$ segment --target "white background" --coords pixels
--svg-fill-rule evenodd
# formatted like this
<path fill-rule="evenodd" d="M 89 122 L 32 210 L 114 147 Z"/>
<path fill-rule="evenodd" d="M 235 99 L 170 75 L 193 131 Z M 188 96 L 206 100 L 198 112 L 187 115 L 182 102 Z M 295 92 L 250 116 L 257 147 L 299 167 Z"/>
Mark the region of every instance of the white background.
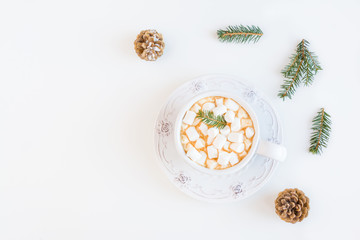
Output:
<path fill-rule="evenodd" d="M 0 5 L 0 240 L 164 239 L 360 239 L 357 227 L 359 223 L 360 174 L 359 139 L 360 67 L 360 1 L 352 1 L 164 1 L 67 0 L 59 1 L 11 1 L 1 0 Z M 283 123 L 285 143 L 288 149 L 288 160 L 279 166 L 269 183 L 255 195 L 243 201 L 227 204 L 211 204 L 198 201 L 186 196 L 170 183 L 157 164 L 153 147 L 154 123 L 161 106 L 175 88 L 196 76 L 209 73 L 222 73 L 236 75 L 268 96 L 278 111 Z M 324 70 L 317 75 L 313 86 L 299 88 L 293 99 L 283 102 L 276 96 L 283 79 L 280 73 L 302 37 L 311 42 L 310 49 L 316 52 Z M 290 187 L 299 187 L 311 198 L 310 216 L 302 222 L 294 225 L 283 222 L 274 212 L 274 201 L 278 192 Z M 165 54 L 157 62 L 147 62 L 139 59 L 133 48 L 133 42 L 140 30 L 154 28 L 163 34 L 166 43 Z M 314 156 L 308 153 L 311 120 L 320 107 L 324 107 L 333 119 L 331 139 L 322 156 Z M 217 41 L 216 30 L 231 24 L 259 25 L 265 34 L 257 44 L 224 44 Z"/>

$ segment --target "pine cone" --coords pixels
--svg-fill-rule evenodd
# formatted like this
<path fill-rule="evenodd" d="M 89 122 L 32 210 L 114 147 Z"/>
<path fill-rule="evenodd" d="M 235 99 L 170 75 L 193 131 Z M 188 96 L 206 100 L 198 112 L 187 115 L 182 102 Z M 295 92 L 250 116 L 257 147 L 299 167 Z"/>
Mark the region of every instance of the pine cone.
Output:
<path fill-rule="evenodd" d="M 148 61 L 154 61 L 163 54 L 163 49 L 164 51 L 165 44 L 163 41 L 163 36 L 155 30 L 144 30 L 139 33 L 134 43 L 136 52 L 140 58 L 145 60 Z"/>
<path fill-rule="evenodd" d="M 278 194 L 278 196 L 275 202 L 275 206 L 276 212 L 280 217 L 284 221 L 291 223 L 301 222 L 305 218 L 308 216 L 308 212 L 310 208 L 309 203 L 309 198 L 305 196 L 305 194 L 301 190 L 294 188 L 296 189 L 286 189 Z"/>

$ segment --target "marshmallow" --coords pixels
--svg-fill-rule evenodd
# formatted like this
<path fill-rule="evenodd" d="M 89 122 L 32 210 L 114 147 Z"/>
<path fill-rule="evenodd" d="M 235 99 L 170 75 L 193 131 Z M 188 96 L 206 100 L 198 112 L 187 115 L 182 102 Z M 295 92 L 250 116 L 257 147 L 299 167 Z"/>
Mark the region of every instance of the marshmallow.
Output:
<path fill-rule="evenodd" d="M 196 142 L 195 144 L 195 148 L 197 149 L 201 149 L 201 148 L 205 147 L 205 141 L 203 139 L 199 138 Z"/>
<path fill-rule="evenodd" d="M 194 148 L 190 149 L 187 153 L 187 156 L 192 160 L 196 162 L 200 161 L 202 157 L 202 155 Z"/>
<path fill-rule="evenodd" d="M 226 150 L 229 151 L 229 147 L 230 143 L 229 141 L 226 141 L 223 147 L 225 151 Z"/>
<path fill-rule="evenodd" d="M 186 131 L 186 133 L 190 141 L 194 141 L 198 139 L 199 137 L 199 135 L 195 128 L 196 127 L 189 127 Z"/>
<path fill-rule="evenodd" d="M 231 142 L 243 142 L 243 134 L 237 132 L 233 132 L 228 135 L 228 140 Z"/>
<path fill-rule="evenodd" d="M 245 145 L 246 150 L 250 150 L 249 149 L 252 143 L 249 139 L 245 139 L 244 143 Z"/>
<path fill-rule="evenodd" d="M 193 106 L 192 107 L 190 110 L 196 113 L 201 109 L 201 106 L 198 104 L 196 104 Z"/>
<path fill-rule="evenodd" d="M 224 105 L 224 99 L 223 98 L 219 98 L 215 100 L 216 104 L 216 106 L 223 105 Z"/>
<path fill-rule="evenodd" d="M 239 154 L 240 159 L 241 158 L 244 158 L 247 154 L 246 150 L 245 152 L 244 150 L 243 152 Z"/>
<path fill-rule="evenodd" d="M 190 141 L 188 139 L 185 135 L 181 135 L 181 142 L 182 144 L 186 144 Z"/>
<path fill-rule="evenodd" d="M 239 131 L 241 129 L 240 120 L 239 118 L 234 118 L 233 122 L 231 124 L 231 131 Z"/>
<path fill-rule="evenodd" d="M 227 99 L 225 102 L 225 106 L 231 110 L 236 111 L 239 109 L 239 105 L 234 101 L 231 99 Z"/>
<path fill-rule="evenodd" d="M 218 154 L 218 152 L 216 148 L 212 146 L 208 146 L 207 149 L 207 151 L 209 159 L 217 158 Z"/>
<path fill-rule="evenodd" d="M 219 159 L 218 157 L 217 163 L 221 165 L 222 167 L 226 167 L 228 164 L 230 160 L 230 154 L 226 152 L 222 151 L 219 154 Z"/>
<path fill-rule="evenodd" d="M 203 111 L 210 111 L 214 109 L 215 108 L 215 104 L 210 102 L 206 103 L 205 103 L 202 108 Z"/>
<path fill-rule="evenodd" d="M 217 134 L 218 136 L 219 130 L 218 128 L 213 128 L 215 127 L 208 129 L 207 134 L 208 132 L 208 136 L 207 143 L 208 145 L 212 144 L 213 141 L 216 136 Z"/>
<path fill-rule="evenodd" d="M 195 149 L 193 145 L 190 143 L 188 143 L 185 148 L 186 153 L 187 152 L 191 150 L 191 149 Z"/>
<path fill-rule="evenodd" d="M 192 125 L 194 126 L 198 125 L 201 121 L 201 119 L 197 118 L 196 117 Z"/>
<path fill-rule="evenodd" d="M 225 136 L 227 136 L 230 132 L 230 127 L 228 126 L 226 126 L 222 129 L 220 129 L 220 133 L 224 135 Z"/>
<path fill-rule="evenodd" d="M 200 151 L 201 157 L 197 162 L 198 163 L 202 165 L 204 165 L 207 157 L 207 155 L 204 151 Z"/>
<path fill-rule="evenodd" d="M 197 103 L 201 105 L 202 104 L 207 103 L 209 100 L 209 98 L 204 98 L 200 99 Z"/>
<path fill-rule="evenodd" d="M 193 123 L 196 116 L 196 113 L 192 111 L 187 111 L 185 116 L 183 120 L 184 123 L 191 125 Z"/>
<path fill-rule="evenodd" d="M 206 124 L 202 123 L 201 124 L 199 127 L 200 132 L 201 131 L 204 136 L 206 136 L 208 133 L 208 126 Z"/>
<path fill-rule="evenodd" d="M 234 165 L 238 163 L 239 161 L 238 155 L 233 152 L 231 152 L 230 155 L 230 161 L 231 165 Z"/>
<path fill-rule="evenodd" d="M 245 118 L 247 119 L 241 119 L 241 124 L 242 128 L 248 127 L 252 126 L 252 120 L 249 118 Z"/>
<path fill-rule="evenodd" d="M 227 109 L 224 105 L 218 105 L 220 106 L 216 107 L 212 110 L 214 114 L 214 115 L 218 116 L 216 115 L 224 115 L 222 114 L 226 113 Z"/>
<path fill-rule="evenodd" d="M 247 130 L 245 131 L 246 135 L 247 138 L 251 138 L 254 134 L 255 133 L 253 128 L 249 127 L 245 129 Z"/>
<path fill-rule="evenodd" d="M 218 165 L 216 161 L 214 160 L 207 160 L 207 167 L 210 169 L 215 169 L 217 166 Z"/>
<path fill-rule="evenodd" d="M 219 134 L 219 129 L 214 127 L 213 127 L 209 129 L 208 130 L 207 132 L 210 137 L 214 137 Z"/>
<path fill-rule="evenodd" d="M 214 140 L 213 142 L 213 146 L 218 149 L 221 149 L 224 145 L 226 141 L 226 137 L 221 134 L 218 134 Z"/>
<path fill-rule="evenodd" d="M 244 109 L 240 107 L 239 111 L 238 112 L 238 118 L 241 118 L 239 119 L 244 118 L 248 118 L 249 117 L 245 110 Z"/>
<path fill-rule="evenodd" d="M 207 144 L 210 145 L 211 145 L 215 137 L 212 137 L 208 136 L 207 140 Z"/>
<path fill-rule="evenodd" d="M 240 153 L 244 151 L 245 147 L 244 143 L 233 143 L 231 144 L 230 145 L 230 149 L 234 150 L 236 152 Z"/>
<path fill-rule="evenodd" d="M 235 113 L 232 111 L 227 111 L 224 116 L 225 120 L 229 123 L 232 123 L 235 117 Z"/>

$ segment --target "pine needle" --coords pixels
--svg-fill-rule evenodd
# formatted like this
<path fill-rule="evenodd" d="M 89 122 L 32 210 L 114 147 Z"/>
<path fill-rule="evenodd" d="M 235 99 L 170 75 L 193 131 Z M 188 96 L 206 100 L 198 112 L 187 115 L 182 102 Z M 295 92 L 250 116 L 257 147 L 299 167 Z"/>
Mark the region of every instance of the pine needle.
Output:
<path fill-rule="evenodd" d="M 199 110 L 196 117 L 197 118 L 201 119 L 202 122 L 209 126 L 215 127 L 221 129 L 223 129 L 227 124 L 227 123 L 223 115 L 219 115 L 215 116 L 215 114 L 211 111 L 205 111 Z"/>
<path fill-rule="evenodd" d="M 318 154 L 321 155 L 324 147 L 326 149 L 329 138 L 331 130 L 331 116 L 325 112 L 324 108 L 321 108 L 320 110 L 314 118 L 312 122 L 312 128 L 311 128 L 313 131 L 311 135 L 309 151 L 314 154 Z"/>
<path fill-rule="evenodd" d="M 217 31 L 218 39 L 222 42 L 229 42 L 244 43 L 248 43 L 252 42 L 255 43 L 260 39 L 263 34 L 262 30 L 258 27 L 253 25 L 249 26 L 238 25 L 236 26 L 228 26 L 225 30 L 221 30 L 221 29 Z"/>

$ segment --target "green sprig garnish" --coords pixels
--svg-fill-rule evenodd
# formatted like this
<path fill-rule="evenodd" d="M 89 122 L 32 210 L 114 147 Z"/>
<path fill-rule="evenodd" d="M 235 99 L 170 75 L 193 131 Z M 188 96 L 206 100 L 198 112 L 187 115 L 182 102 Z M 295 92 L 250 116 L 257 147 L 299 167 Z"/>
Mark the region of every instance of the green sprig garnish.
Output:
<path fill-rule="evenodd" d="M 314 79 L 314 75 L 316 75 L 318 71 L 322 69 L 318 60 L 314 53 L 309 51 L 308 46 L 309 42 L 304 39 L 297 45 L 296 53 L 290 57 L 291 61 L 281 72 L 285 79 L 280 91 L 279 92 L 278 96 L 284 100 L 287 98 L 291 99 L 295 92 L 297 87 L 302 83 L 306 86 L 311 85 Z"/>
<path fill-rule="evenodd" d="M 221 29 L 217 31 L 218 39 L 222 42 L 230 42 L 243 43 L 247 43 L 251 42 L 255 43 L 260 39 L 263 34 L 262 30 L 258 27 L 253 25 L 251 26 L 247 26 L 240 25 L 236 26 L 228 26 L 225 30 L 221 30 Z"/>
<path fill-rule="evenodd" d="M 319 112 L 317 114 L 312 121 L 312 128 L 311 128 L 313 131 L 311 135 L 309 151 L 314 154 L 318 154 L 321 155 L 324 147 L 326 149 L 329 138 L 331 130 L 331 119 L 330 121 L 331 116 L 324 111 L 324 108 L 321 108 Z"/>
<path fill-rule="evenodd" d="M 196 116 L 196 118 L 198 118 L 204 123 L 209 126 L 215 127 L 219 129 L 223 129 L 227 124 L 227 123 L 223 115 L 219 115 L 215 116 L 215 114 L 211 111 L 205 111 L 199 110 Z"/>

